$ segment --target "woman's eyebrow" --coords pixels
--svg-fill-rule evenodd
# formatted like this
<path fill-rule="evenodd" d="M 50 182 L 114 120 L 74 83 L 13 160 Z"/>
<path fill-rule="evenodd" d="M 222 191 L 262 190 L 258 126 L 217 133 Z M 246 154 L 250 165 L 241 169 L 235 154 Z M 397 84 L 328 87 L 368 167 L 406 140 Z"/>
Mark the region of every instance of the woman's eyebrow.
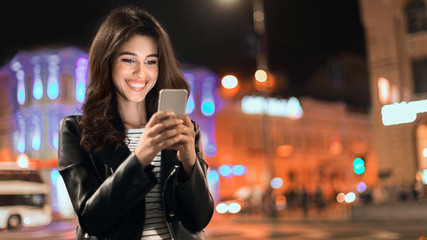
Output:
<path fill-rule="evenodd" d="M 125 55 L 138 56 L 137 54 L 130 52 L 123 52 L 118 55 L 120 56 Z"/>
<path fill-rule="evenodd" d="M 135 53 L 129 52 L 123 52 L 119 54 L 119 56 L 126 55 L 135 56 L 139 56 Z M 157 57 L 158 59 L 158 54 L 150 54 L 145 57 Z"/>

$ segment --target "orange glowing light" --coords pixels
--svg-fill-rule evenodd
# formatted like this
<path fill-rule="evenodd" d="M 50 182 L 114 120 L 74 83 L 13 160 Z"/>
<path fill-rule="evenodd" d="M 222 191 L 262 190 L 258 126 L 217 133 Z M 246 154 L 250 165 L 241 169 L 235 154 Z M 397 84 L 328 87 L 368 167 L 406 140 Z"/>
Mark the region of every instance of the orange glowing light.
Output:
<path fill-rule="evenodd" d="M 289 144 L 285 144 L 287 145 L 281 145 L 277 147 L 276 152 L 277 156 L 280 157 L 284 158 L 286 157 L 290 157 L 288 156 L 292 155 L 293 151 L 293 146 Z"/>
<path fill-rule="evenodd" d="M 384 105 L 389 103 L 390 101 L 391 96 L 390 85 L 390 81 L 383 77 L 381 77 L 378 79 L 378 83 L 379 97 L 380 103 Z"/>

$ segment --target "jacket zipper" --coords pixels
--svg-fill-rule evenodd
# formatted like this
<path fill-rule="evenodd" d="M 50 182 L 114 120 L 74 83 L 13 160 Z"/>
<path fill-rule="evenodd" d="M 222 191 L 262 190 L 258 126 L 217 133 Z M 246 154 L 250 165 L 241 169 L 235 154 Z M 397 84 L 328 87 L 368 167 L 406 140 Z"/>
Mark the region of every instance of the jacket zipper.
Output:
<path fill-rule="evenodd" d="M 167 184 L 172 175 L 176 172 L 179 167 L 179 165 L 175 165 L 171 172 L 169 174 L 165 181 L 163 188 L 162 193 L 163 209 L 164 215 L 166 219 L 166 214 L 165 207 L 166 207 L 165 202 L 165 198 L 164 196 Z M 173 232 L 172 228 L 167 220 L 166 221 L 166 223 L 170 233 L 171 233 L 172 240 L 174 240 L 176 238 L 175 235 L 174 230 Z"/>

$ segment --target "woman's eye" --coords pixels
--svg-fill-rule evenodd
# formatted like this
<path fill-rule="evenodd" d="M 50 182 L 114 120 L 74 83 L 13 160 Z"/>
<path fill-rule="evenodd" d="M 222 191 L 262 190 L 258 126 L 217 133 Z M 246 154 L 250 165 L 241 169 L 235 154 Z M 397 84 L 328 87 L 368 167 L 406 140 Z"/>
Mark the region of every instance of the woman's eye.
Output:
<path fill-rule="evenodd" d="M 149 65 L 153 65 L 157 64 L 157 60 L 148 60 L 144 62 Z"/>
<path fill-rule="evenodd" d="M 122 59 L 123 62 L 129 63 L 133 63 L 136 61 L 132 59 Z"/>

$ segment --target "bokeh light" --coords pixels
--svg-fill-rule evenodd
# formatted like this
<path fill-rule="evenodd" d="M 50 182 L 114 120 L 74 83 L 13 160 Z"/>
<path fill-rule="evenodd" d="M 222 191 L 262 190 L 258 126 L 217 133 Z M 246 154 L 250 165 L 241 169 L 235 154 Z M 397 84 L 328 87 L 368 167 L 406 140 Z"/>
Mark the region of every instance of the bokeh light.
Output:
<path fill-rule="evenodd" d="M 363 182 L 359 182 L 357 186 L 357 191 L 360 193 L 365 192 L 367 188 L 366 184 Z"/>
<path fill-rule="evenodd" d="M 350 192 L 346 194 L 345 197 L 345 202 L 350 203 L 354 202 L 356 198 L 356 196 L 354 192 Z"/>
<path fill-rule="evenodd" d="M 215 207 L 217 208 L 215 208 L 217 212 L 223 214 L 227 212 L 228 210 L 228 205 L 224 203 L 220 203 Z"/>
<path fill-rule="evenodd" d="M 215 107 L 214 103 L 210 100 L 205 100 L 207 101 L 203 101 L 201 106 L 201 110 L 203 115 L 208 117 L 213 115 L 215 112 Z"/>
<path fill-rule="evenodd" d="M 41 143 L 41 141 L 40 136 L 36 135 L 35 135 L 32 140 L 32 146 L 33 150 L 37 150 L 36 151 L 40 149 Z"/>
<path fill-rule="evenodd" d="M 241 176 L 245 174 L 247 170 L 246 166 L 242 165 L 236 165 L 232 167 L 232 171 L 233 175 L 237 176 Z"/>
<path fill-rule="evenodd" d="M 220 166 L 218 170 L 219 170 L 219 175 L 225 177 L 230 177 L 232 174 L 232 169 L 230 165 L 224 165 Z"/>
<path fill-rule="evenodd" d="M 267 75 L 266 71 L 260 69 L 255 72 L 255 77 L 256 81 L 260 82 L 261 83 L 265 82 L 267 79 Z"/>
<path fill-rule="evenodd" d="M 207 179 L 210 184 L 214 184 L 218 182 L 219 180 L 219 175 L 216 169 L 209 169 L 207 175 Z"/>
<path fill-rule="evenodd" d="M 270 183 L 270 185 L 273 189 L 277 189 L 283 186 L 283 180 L 281 178 L 277 177 L 276 177 L 272 179 Z"/>
<path fill-rule="evenodd" d="M 241 205 L 235 202 L 228 205 L 228 211 L 231 213 L 236 213 L 240 212 L 241 208 Z"/>
<path fill-rule="evenodd" d="M 345 201 L 345 196 L 347 196 L 343 193 L 339 193 L 338 195 L 337 193 L 337 198 L 336 196 L 337 202 L 341 203 Z"/>
<path fill-rule="evenodd" d="M 424 169 L 422 172 L 422 182 L 425 184 L 427 184 L 427 169 Z"/>
<path fill-rule="evenodd" d="M 42 98 L 43 94 L 43 88 L 41 82 L 39 82 L 35 84 L 33 88 L 33 95 L 36 100 L 40 100 Z"/>
<path fill-rule="evenodd" d="M 24 168 L 28 168 L 30 165 L 29 157 L 25 154 L 20 154 L 17 158 L 16 162 L 19 167 Z"/>
<path fill-rule="evenodd" d="M 354 173 L 355 173 L 359 175 L 365 172 L 365 168 L 363 159 L 359 158 L 355 158 L 357 159 L 354 159 L 353 163 L 353 167 Z"/>
<path fill-rule="evenodd" d="M 238 80 L 235 76 L 231 75 L 227 75 L 223 77 L 221 81 L 222 86 L 227 89 L 232 89 L 238 86 Z"/>

